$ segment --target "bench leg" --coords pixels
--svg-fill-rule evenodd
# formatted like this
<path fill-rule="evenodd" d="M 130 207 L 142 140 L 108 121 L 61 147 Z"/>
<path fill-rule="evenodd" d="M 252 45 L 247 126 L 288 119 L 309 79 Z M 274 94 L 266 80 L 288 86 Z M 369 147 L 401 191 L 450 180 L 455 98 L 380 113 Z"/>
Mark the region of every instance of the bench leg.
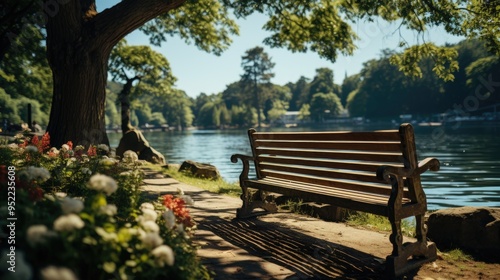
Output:
<path fill-rule="evenodd" d="M 251 195 L 247 187 L 242 187 L 242 193 L 241 198 L 243 202 L 242 207 L 237 209 L 236 218 L 246 218 L 257 215 L 263 213 L 254 213 L 253 210 L 259 208 L 263 209 L 267 212 L 273 213 L 277 212 L 277 208 L 276 204 L 271 202 L 265 201 L 265 193 L 259 190 L 255 195 Z"/>
<path fill-rule="evenodd" d="M 433 261 L 437 258 L 437 252 L 435 244 L 426 240 L 426 234 L 427 230 L 424 221 L 424 215 L 416 215 L 416 231 L 417 241 L 412 243 L 408 242 L 403 244 L 403 237 L 401 229 L 401 220 L 396 220 L 390 217 L 389 216 L 392 228 L 392 233 L 390 237 L 390 240 L 393 245 L 393 251 L 391 255 L 386 258 L 386 273 L 392 278 L 400 276 L 405 273 L 419 267 L 425 263 Z"/>

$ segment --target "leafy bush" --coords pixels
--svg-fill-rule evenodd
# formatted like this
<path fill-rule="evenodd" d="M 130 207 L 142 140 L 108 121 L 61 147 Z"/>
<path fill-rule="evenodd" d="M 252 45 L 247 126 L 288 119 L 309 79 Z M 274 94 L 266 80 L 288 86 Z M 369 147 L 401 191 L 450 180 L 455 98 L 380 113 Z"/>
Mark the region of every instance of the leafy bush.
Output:
<path fill-rule="evenodd" d="M 195 229 L 195 225 L 190 216 L 186 204 L 193 201 L 187 196 L 174 197 L 170 195 L 162 197 L 157 201 L 139 204 L 140 186 L 143 176 L 134 152 L 127 152 L 122 160 L 110 156 L 108 147 L 103 145 L 86 149 L 80 146 L 74 147 L 70 141 L 59 149 L 51 148 L 47 134 L 39 140 L 36 136 L 19 145 L 11 144 L 0 147 L 0 154 L 9 166 L 0 166 L 0 199 L 4 202 L 8 201 L 9 192 L 15 193 L 15 204 L 1 203 L 0 208 L 2 216 L 15 217 L 15 230 L 16 276 L 20 279 L 124 279 L 132 278 L 149 279 L 209 279 L 210 275 L 205 267 L 200 263 L 190 237 Z M 0 270 L 9 273 L 8 253 L 10 249 L 8 241 L 9 235 L 8 220 L 2 218 L 0 235 L 2 247 Z"/>

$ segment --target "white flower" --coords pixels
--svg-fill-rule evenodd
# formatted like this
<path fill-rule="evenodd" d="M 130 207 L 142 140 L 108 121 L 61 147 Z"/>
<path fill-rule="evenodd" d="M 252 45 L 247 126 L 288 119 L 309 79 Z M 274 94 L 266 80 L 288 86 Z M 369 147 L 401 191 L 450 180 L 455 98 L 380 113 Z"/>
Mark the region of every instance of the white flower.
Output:
<path fill-rule="evenodd" d="M 194 205 L 194 200 L 190 197 L 192 196 L 186 195 L 180 195 L 182 196 L 178 196 L 188 205 L 192 205 L 190 206 Z"/>
<path fill-rule="evenodd" d="M 27 230 L 27 238 L 28 244 L 29 242 L 31 246 L 36 246 L 36 245 L 45 243 L 47 239 L 56 235 L 54 232 L 48 230 L 48 228 L 44 225 L 31 225 Z"/>
<path fill-rule="evenodd" d="M 179 188 L 177 188 L 177 191 L 178 195 L 184 195 L 185 194 L 183 189 Z"/>
<path fill-rule="evenodd" d="M 146 248 L 151 249 L 155 248 L 163 244 L 163 240 L 159 235 L 157 232 L 149 232 L 142 235 L 141 240 Z"/>
<path fill-rule="evenodd" d="M 123 171 L 125 172 L 121 172 L 119 175 L 119 176 L 123 176 L 127 177 L 132 175 L 133 174 L 129 171 Z"/>
<path fill-rule="evenodd" d="M 162 267 L 166 265 L 171 266 L 173 266 L 175 261 L 174 254 L 172 248 L 166 245 L 161 245 L 152 250 L 151 253 L 155 258 L 155 262 L 156 262 L 158 266 Z"/>
<path fill-rule="evenodd" d="M 103 151 L 107 153 L 109 152 L 109 147 L 105 144 L 99 144 L 97 147 L 97 149 Z"/>
<path fill-rule="evenodd" d="M 100 174 L 96 174 L 91 177 L 89 181 L 88 188 L 91 189 L 99 191 L 103 191 L 105 193 L 109 196 L 110 195 L 116 191 L 118 187 L 116 181 L 112 178 L 108 176 Z"/>
<path fill-rule="evenodd" d="M 41 270 L 41 274 L 43 279 L 46 280 L 76 280 L 78 279 L 74 273 L 73 271 L 68 268 L 64 267 L 49 266 Z"/>
<path fill-rule="evenodd" d="M 145 209 L 149 209 L 153 210 L 155 209 L 153 204 L 145 202 L 146 203 L 142 203 L 140 207 L 141 210 Z"/>
<path fill-rule="evenodd" d="M 10 143 L 12 144 L 8 144 L 7 147 L 12 150 L 18 149 L 19 146 L 15 143 Z"/>
<path fill-rule="evenodd" d="M 128 150 L 124 152 L 122 160 L 126 162 L 134 162 L 138 160 L 138 154 L 131 150 Z"/>
<path fill-rule="evenodd" d="M 81 168 L 80 171 L 81 173 L 87 175 L 91 175 L 92 173 L 92 172 L 89 168 L 83 167 L 85 168 Z"/>
<path fill-rule="evenodd" d="M 26 153 L 36 153 L 38 152 L 38 148 L 36 146 L 30 145 L 26 147 L 25 150 Z"/>
<path fill-rule="evenodd" d="M 52 154 L 56 156 L 60 154 L 58 153 L 60 153 L 58 149 L 54 147 L 53 147 L 46 153 L 51 154 Z"/>
<path fill-rule="evenodd" d="M 71 149 L 70 148 L 69 145 L 65 144 L 64 143 L 61 147 L 62 152 L 63 151 L 67 151 Z"/>
<path fill-rule="evenodd" d="M 162 213 L 162 215 L 166 223 L 167 228 L 171 229 L 175 226 L 176 222 L 176 218 L 174 212 L 169 209 L 168 209 Z"/>
<path fill-rule="evenodd" d="M 78 213 L 82 211 L 84 207 L 84 205 L 82 201 L 78 199 L 70 198 L 72 197 L 64 197 L 61 201 L 61 208 L 64 214 L 74 213 Z"/>
<path fill-rule="evenodd" d="M 75 229 L 80 229 L 84 227 L 84 225 L 85 225 L 83 221 L 78 215 L 74 214 L 69 214 L 61 216 L 54 221 L 54 230 L 59 231 L 71 231 Z"/>
<path fill-rule="evenodd" d="M 30 166 L 19 172 L 19 177 L 27 181 L 35 180 L 39 182 L 40 183 L 44 182 L 50 178 L 50 173 L 46 168 Z"/>
<path fill-rule="evenodd" d="M 118 162 L 115 159 L 104 156 L 103 157 L 99 162 L 100 165 L 107 166 L 111 166 L 116 164 Z"/>
<path fill-rule="evenodd" d="M 83 145 L 77 145 L 74 149 L 74 151 L 78 151 L 83 150 L 85 149 Z"/>
<path fill-rule="evenodd" d="M 141 209 L 143 214 L 140 217 L 141 220 L 144 221 L 156 221 L 158 215 L 156 211 L 150 209 L 144 208 L 145 209 Z"/>
<path fill-rule="evenodd" d="M 96 229 L 96 233 L 105 241 L 113 241 L 118 239 L 118 237 L 116 233 L 114 232 L 110 232 L 112 233 L 107 232 L 107 231 L 100 227 L 97 227 Z"/>
<path fill-rule="evenodd" d="M 160 228 L 159 227 L 157 223 L 156 225 L 156 222 L 149 220 L 141 222 L 141 225 L 146 232 L 155 232 L 155 233 L 159 232 Z"/>
<path fill-rule="evenodd" d="M 117 206 L 113 204 L 109 204 L 107 205 L 101 206 L 99 210 L 100 210 L 100 213 L 110 216 L 113 216 L 117 214 Z"/>
<path fill-rule="evenodd" d="M 73 165 L 72 167 L 76 167 L 76 165 L 77 159 L 74 157 L 72 157 L 68 159 L 66 165 L 66 166 L 70 167 L 72 165 Z"/>

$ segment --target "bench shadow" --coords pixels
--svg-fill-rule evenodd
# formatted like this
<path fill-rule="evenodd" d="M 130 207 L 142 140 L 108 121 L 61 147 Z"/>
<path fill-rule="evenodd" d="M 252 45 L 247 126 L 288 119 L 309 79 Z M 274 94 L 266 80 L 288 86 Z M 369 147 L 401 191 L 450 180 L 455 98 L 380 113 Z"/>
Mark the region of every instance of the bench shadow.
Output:
<path fill-rule="evenodd" d="M 198 224 L 199 229 L 210 231 L 232 244 L 247 251 L 251 254 L 288 269 L 295 274 L 285 279 L 385 279 L 384 270 L 384 265 L 378 261 L 376 257 L 348 247 L 309 236 L 288 228 L 280 227 L 272 223 L 265 222 L 255 218 L 242 220 L 238 219 L 227 220 L 216 216 L 210 216 L 202 219 Z"/>

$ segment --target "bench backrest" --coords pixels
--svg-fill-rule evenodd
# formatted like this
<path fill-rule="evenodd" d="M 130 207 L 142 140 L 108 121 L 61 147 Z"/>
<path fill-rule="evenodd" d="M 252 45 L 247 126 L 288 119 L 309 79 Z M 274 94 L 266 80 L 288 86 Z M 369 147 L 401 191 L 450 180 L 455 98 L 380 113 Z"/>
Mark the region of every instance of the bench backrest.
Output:
<path fill-rule="evenodd" d="M 412 169 L 418 166 L 413 129 L 410 124 L 402 124 L 399 130 L 390 130 L 366 132 L 260 132 L 250 129 L 248 133 L 255 162 L 255 167 L 258 178 L 274 178 L 338 188 L 342 188 L 383 195 L 390 195 L 391 187 L 388 183 L 377 178 L 376 174 L 377 168 L 383 165 L 399 166 Z M 405 179 L 405 197 L 412 199 L 413 193 L 407 189 L 416 182 L 420 184 L 419 178 Z"/>

